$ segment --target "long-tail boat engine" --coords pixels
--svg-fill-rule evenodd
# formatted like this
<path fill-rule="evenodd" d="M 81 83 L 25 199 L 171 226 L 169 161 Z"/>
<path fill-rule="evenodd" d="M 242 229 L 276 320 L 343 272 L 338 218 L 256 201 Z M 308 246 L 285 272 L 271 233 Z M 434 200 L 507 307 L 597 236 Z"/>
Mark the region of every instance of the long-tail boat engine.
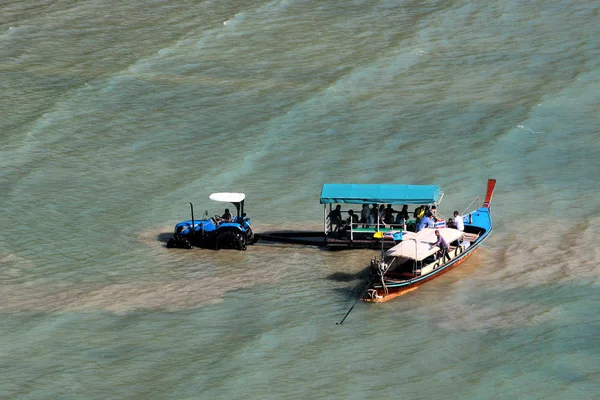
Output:
<path fill-rule="evenodd" d="M 371 259 L 370 268 L 371 266 L 371 272 L 375 275 L 382 277 L 387 271 L 389 267 L 389 265 L 385 263 L 383 259 L 376 259 L 375 257 Z"/>

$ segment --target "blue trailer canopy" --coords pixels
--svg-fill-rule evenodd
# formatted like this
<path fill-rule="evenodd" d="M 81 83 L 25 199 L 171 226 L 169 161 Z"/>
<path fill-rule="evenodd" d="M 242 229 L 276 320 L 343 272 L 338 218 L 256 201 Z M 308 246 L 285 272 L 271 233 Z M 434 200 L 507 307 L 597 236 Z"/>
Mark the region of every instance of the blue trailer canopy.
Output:
<path fill-rule="evenodd" d="M 415 185 L 393 184 L 324 184 L 322 190 L 320 204 L 337 203 L 368 204 L 374 203 L 381 204 L 432 204 L 437 202 L 440 197 L 441 193 L 439 186 L 433 185 Z"/>

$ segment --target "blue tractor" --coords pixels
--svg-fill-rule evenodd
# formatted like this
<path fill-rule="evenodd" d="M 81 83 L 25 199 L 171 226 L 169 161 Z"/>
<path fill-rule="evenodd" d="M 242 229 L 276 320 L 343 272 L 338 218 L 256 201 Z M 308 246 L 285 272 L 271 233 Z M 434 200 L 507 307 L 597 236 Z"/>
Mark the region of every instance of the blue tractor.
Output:
<path fill-rule="evenodd" d="M 244 204 L 245 194 L 241 193 L 214 193 L 209 196 L 212 201 L 232 203 L 236 209 L 236 215 L 229 215 L 224 218 L 218 215 L 209 218 L 206 210 L 201 220 L 194 220 L 193 205 L 190 203 L 192 219 L 178 223 L 175 227 L 174 234 L 169 240 L 167 244 L 167 248 L 183 248 L 190 249 L 194 246 L 198 247 L 218 249 L 227 249 L 246 250 L 247 246 L 254 243 L 255 239 L 251 227 L 251 222 L 244 212 Z"/>

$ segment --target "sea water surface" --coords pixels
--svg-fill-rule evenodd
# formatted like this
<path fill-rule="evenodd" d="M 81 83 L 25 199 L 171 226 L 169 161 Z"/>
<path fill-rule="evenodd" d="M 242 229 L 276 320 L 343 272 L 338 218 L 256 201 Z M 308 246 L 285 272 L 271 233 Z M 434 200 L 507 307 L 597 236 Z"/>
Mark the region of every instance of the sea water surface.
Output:
<path fill-rule="evenodd" d="M 517 1 L 299 1 L 53 1 L 34 0 L 0 2 L 0 398 L 5 399 L 432 399 L 600 399 L 600 272 L 598 251 L 600 151 L 600 2 L 579 0 Z M 323 210 L 317 200 L 323 183 L 399 183 L 440 185 L 445 193 L 439 213 L 462 212 L 476 196 L 480 205 L 488 177 L 499 179 L 492 205 L 495 231 L 480 250 L 459 268 L 393 301 L 378 305 L 357 303 L 343 325 L 337 325 L 362 290 L 364 271 L 376 250 L 330 252 L 310 247 L 256 244 L 244 252 L 166 249 L 165 243 L 176 222 L 189 218 L 189 201 L 199 213 L 221 214 L 225 205 L 207 200 L 213 191 L 241 191 L 247 194 L 246 208 L 257 232 L 272 229 L 321 229 Z"/>

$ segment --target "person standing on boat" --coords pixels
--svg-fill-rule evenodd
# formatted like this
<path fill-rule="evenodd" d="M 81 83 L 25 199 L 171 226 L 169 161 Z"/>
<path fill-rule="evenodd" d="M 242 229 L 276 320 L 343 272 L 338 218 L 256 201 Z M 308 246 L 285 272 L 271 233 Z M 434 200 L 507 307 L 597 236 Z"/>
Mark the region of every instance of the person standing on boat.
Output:
<path fill-rule="evenodd" d="M 429 210 L 418 222 L 416 226 L 416 232 L 420 232 L 423 228 L 428 227 L 432 228 L 434 227 L 434 223 L 432 219 L 432 214 Z"/>
<path fill-rule="evenodd" d="M 459 230 L 460 231 L 464 231 L 464 221 L 463 216 L 460 215 L 458 211 L 454 211 L 453 216 L 454 214 L 454 223 L 455 229 Z"/>
<path fill-rule="evenodd" d="M 437 236 L 437 240 L 435 243 L 431 243 L 432 246 L 437 246 L 439 249 L 437 253 L 436 254 L 436 259 L 441 258 L 442 258 L 443 262 L 447 261 L 446 260 L 450 261 L 450 257 L 448 253 L 449 247 L 448 243 L 443 237 L 440 233 L 436 228 L 435 232 L 436 238 Z"/>

